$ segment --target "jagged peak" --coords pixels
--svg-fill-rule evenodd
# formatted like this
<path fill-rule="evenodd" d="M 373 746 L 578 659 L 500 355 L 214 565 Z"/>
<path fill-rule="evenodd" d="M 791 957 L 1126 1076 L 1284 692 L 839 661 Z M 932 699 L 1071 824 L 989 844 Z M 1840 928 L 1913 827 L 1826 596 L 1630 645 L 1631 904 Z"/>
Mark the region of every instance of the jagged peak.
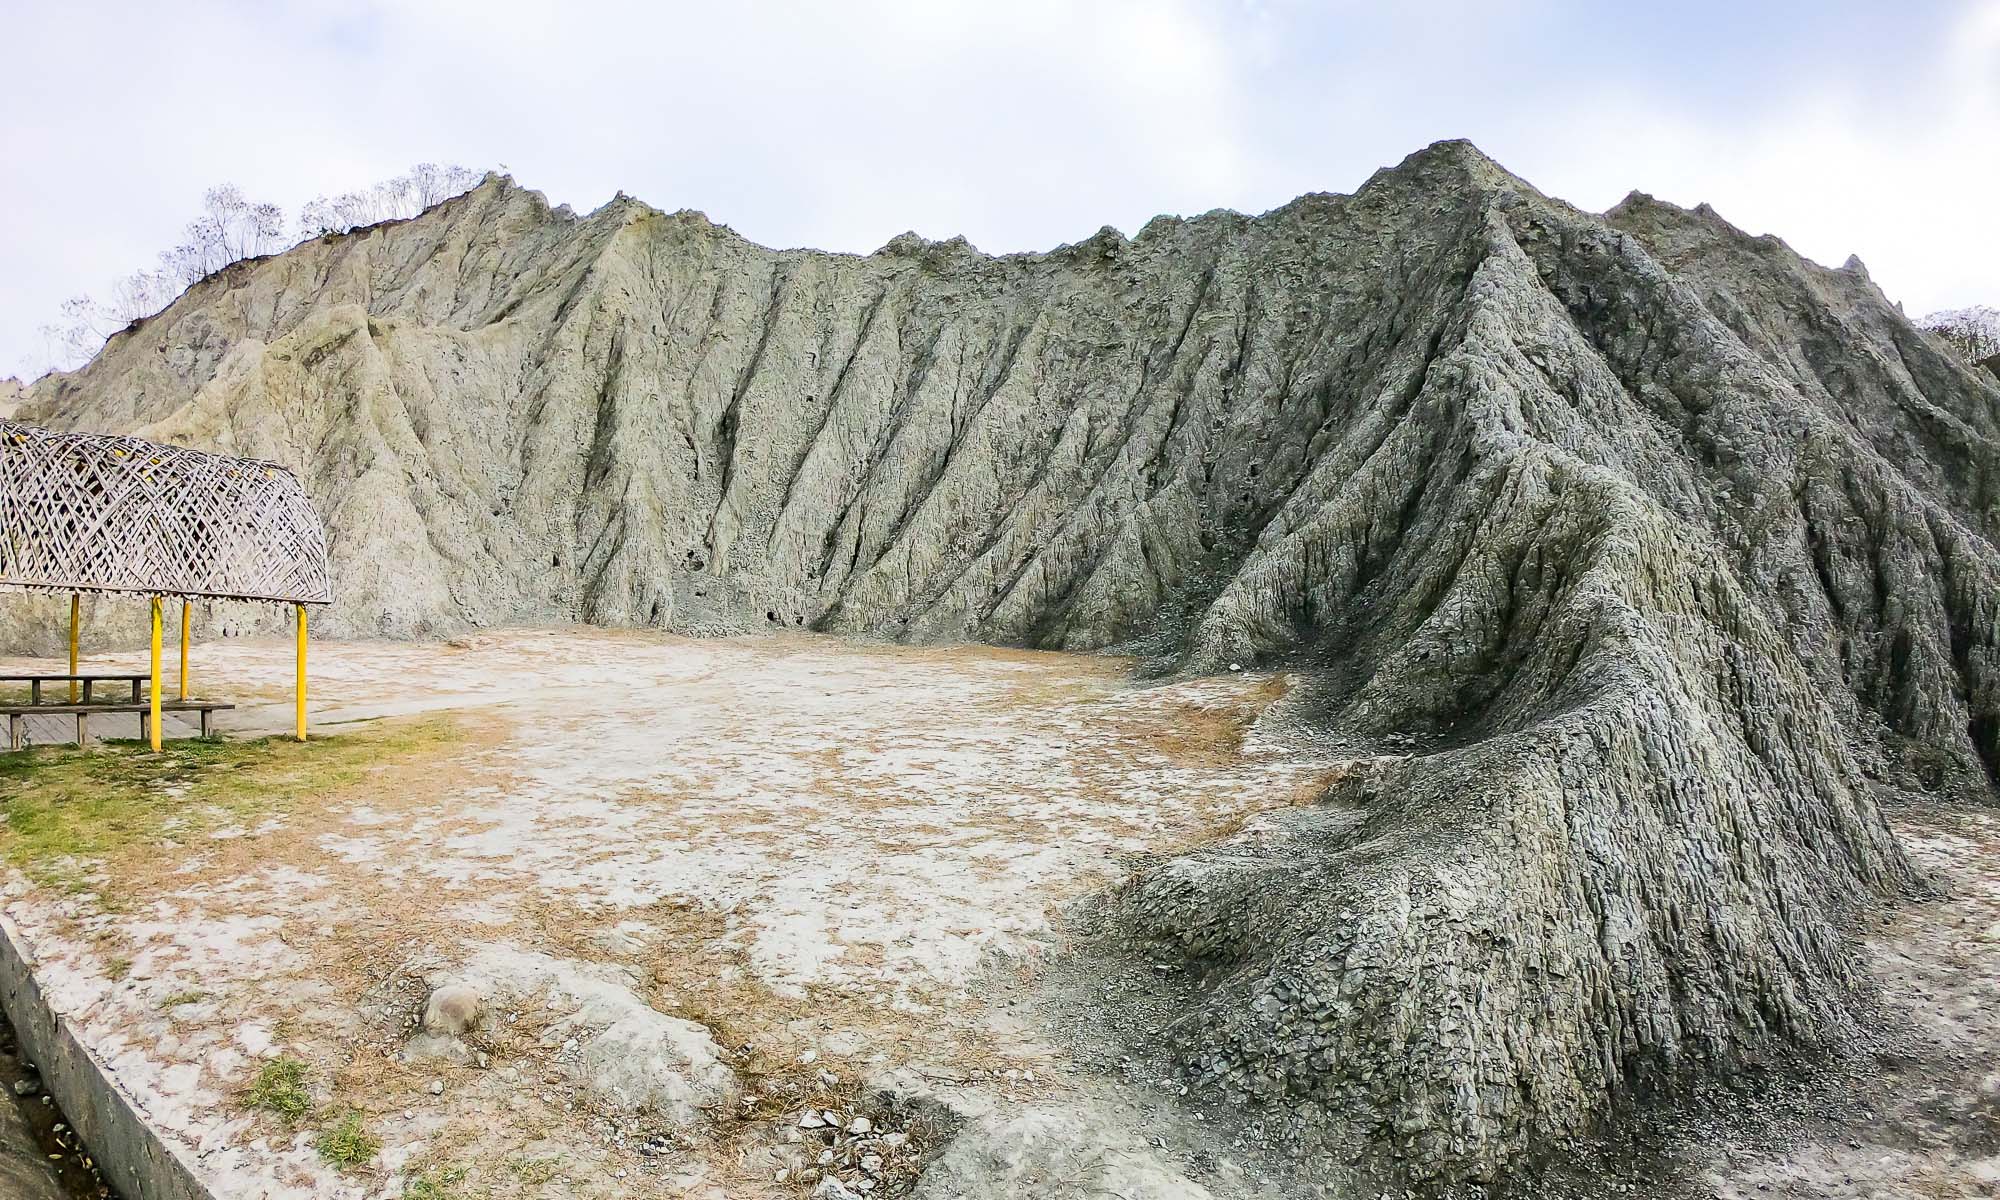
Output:
<path fill-rule="evenodd" d="M 875 251 L 869 257 L 880 256 L 918 258 L 929 260 L 965 256 L 983 258 L 988 257 L 961 234 L 940 240 L 929 239 L 911 230 L 897 235 Z"/>
<path fill-rule="evenodd" d="M 511 174 L 495 170 L 488 170 L 474 186 L 466 191 L 446 198 L 425 211 L 456 205 L 471 198 L 484 199 L 520 197 L 533 200 L 546 210 L 549 206 L 546 196 L 540 191 L 526 187 L 518 182 Z"/>
<path fill-rule="evenodd" d="M 1082 256 L 1094 256 L 1104 259 L 1116 259 L 1131 243 L 1122 232 L 1113 226 L 1106 224 L 1089 237 L 1077 242 L 1057 247 L 1051 254 L 1066 254 Z"/>
<path fill-rule="evenodd" d="M 1407 167 L 1435 163 L 1443 163 L 1475 170 L 1493 171 L 1506 175 L 1512 174 L 1468 138 L 1449 138 L 1436 141 L 1407 155 L 1398 167 Z"/>
<path fill-rule="evenodd" d="M 1684 226 L 1704 226 L 1725 238 L 1783 253 L 1803 263 L 1808 262 L 1778 236 L 1771 234 L 1751 234 L 1727 219 L 1707 200 L 1688 208 L 1635 189 L 1616 205 L 1601 215 L 1615 226 L 1622 219 L 1639 219 L 1656 225 L 1667 223 Z"/>
<path fill-rule="evenodd" d="M 1437 141 L 1408 155 L 1395 166 L 1377 170 L 1363 186 L 1363 191 L 1382 182 L 1397 180 L 1426 182 L 1443 176 L 1467 183 L 1482 191 L 1512 187 L 1535 191 L 1532 186 L 1499 163 L 1468 139 L 1455 138 Z"/>
<path fill-rule="evenodd" d="M 1607 209 L 1603 215 L 1608 218 L 1622 214 L 1642 211 L 1656 207 L 1676 207 L 1658 199 L 1650 193 L 1640 189 L 1632 189 L 1618 203 Z"/>
<path fill-rule="evenodd" d="M 1221 207 L 1192 216 L 1161 214 L 1149 220 L 1134 238 L 1107 224 L 1088 237 L 1044 251 L 1031 250 L 997 255 L 986 254 L 961 234 L 942 239 L 927 238 L 912 230 L 899 234 L 866 256 L 919 257 L 934 261 L 967 256 L 995 259 L 1029 259 L 1082 250 L 1114 256 L 1123 248 L 1182 226 L 1209 223 L 1244 224 L 1293 209 L 1301 203 L 1337 201 L 1346 198 L 1339 193 L 1308 192 L 1260 216 Z M 663 218 L 730 235 L 753 245 L 764 246 L 698 210 L 682 208 L 669 212 L 621 189 L 599 207 L 580 213 L 567 204 L 553 205 L 545 192 L 522 184 L 510 171 L 488 170 L 474 187 L 410 218 L 380 224 L 420 221 L 437 212 L 459 213 L 473 200 L 526 200 L 551 217 L 566 222 Z M 1512 173 L 1466 138 L 1443 139 L 1412 152 L 1395 166 L 1378 169 L 1355 194 L 1394 180 L 1429 190 L 1442 185 L 1452 191 L 1470 186 L 1476 193 L 1514 187 L 1539 196 L 1533 186 Z M 365 232 L 371 225 L 333 236 L 342 237 Z"/>

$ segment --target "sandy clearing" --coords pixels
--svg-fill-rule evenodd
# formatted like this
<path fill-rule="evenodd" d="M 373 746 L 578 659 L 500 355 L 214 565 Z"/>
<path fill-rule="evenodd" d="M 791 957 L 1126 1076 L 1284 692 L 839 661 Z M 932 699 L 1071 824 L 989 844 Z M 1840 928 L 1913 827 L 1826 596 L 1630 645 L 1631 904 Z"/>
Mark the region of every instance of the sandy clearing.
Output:
<path fill-rule="evenodd" d="M 160 1126 L 189 1146 L 223 1195 L 395 1196 L 399 1165 L 469 1164 L 476 1184 L 565 1195 L 779 1195 L 759 1132 L 725 1131 L 644 1153 L 645 1123 L 601 1114 L 570 1085 L 574 1038 L 541 1044 L 566 1014 L 524 1006 L 488 1044 L 486 1067 L 401 1063 L 394 1057 L 429 980 L 471 960 L 527 951 L 614 977 L 659 1012 L 701 1020 L 759 1072 L 785 1075 L 808 1052 L 843 1078 L 907 1062 L 961 1076 L 1003 1068 L 1036 1073 L 1034 1092 L 1062 1088 L 1062 1056 L 1025 1025 L 986 1011 L 978 984 L 996 972 L 1031 973 L 1060 939 L 1054 916 L 1062 902 L 1115 878 L 1123 856 L 1222 835 L 1255 811 L 1309 797 L 1338 763 L 1253 722 L 1286 689 L 1282 678 L 1248 674 L 1138 688 L 1117 659 L 968 648 L 867 647 L 799 634 L 708 642 L 578 628 L 484 635 L 471 648 L 383 643 L 314 646 L 315 723 L 453 710 L 467 736 L 445 760 L 373 780 L 312 811 L 213 833 L 115 882 L 118 912 L 11 883 L 6 908 L 34 939 L 50 989 Z M 313 1063 L 325 1102 L 359 1106 L 386 1141 L 378 1170 L 340 1176 L 319 1164 L 307 1138 L 245 1113 L 238 1093 L 262 1057 L 282 1050 Z M 282 641 L 228 641 L 199 648 L 196 691 L 246 701 L 227 727 L 259 732 L 289 729 L 290 646 Z"/>

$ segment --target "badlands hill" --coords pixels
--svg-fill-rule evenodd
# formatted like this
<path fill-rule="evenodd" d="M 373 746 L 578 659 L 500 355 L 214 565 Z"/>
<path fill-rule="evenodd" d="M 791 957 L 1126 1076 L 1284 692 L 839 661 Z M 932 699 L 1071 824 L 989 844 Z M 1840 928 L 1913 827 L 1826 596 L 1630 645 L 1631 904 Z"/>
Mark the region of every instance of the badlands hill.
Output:
<path fill-rule="evenodd" d="M 1637 194 L 1599 217 L 1547 198 L 1464 143 L 1440 143 L 1345 196 L 1309 195 L 1267 215 L 1158 219 L 1130 240 L 1111 230 L 1046 254 L 999 257 L 906 235 L 869 257 L 763 249 L 691 212 L 665 214 L 628 198 L 578 217 L 499 177 L 414 219 L 318 240 L 214 275 L 78 371 L 35 384 L 19 417 L 57 427 L 122 431 L 292 463 L 328 515 L 340 597 L 325 626 L 344 635 L 430 636 L 475 625 L 575 620 L 703 632 L 801 626 L 845 634 L 1140 652 L 1162 671 L 1286 661 L 1316 679 L 1308 717 L 1374 759 L 1253 852 L 1231 843 L 1149 868 L 1106 905 L 1119 931 L 1184 961 L 1202 983 L 1193 1010 L 1168 1031 L 1197 1100 L 1231 1103 L 1295 1152 L 1413 1177 L 1482 1177 L 1602 1122 L 1629 1101 L 1839 1046 L 1855 1027 L 1849 924 L 1915 881 L 1873 798 L 1877 780 L 1986 795 L 2000 758 L 2000 379 L 1957 360 L 1888 303 L 1857 263 L 1826 271 L 1769 239 Z"/>

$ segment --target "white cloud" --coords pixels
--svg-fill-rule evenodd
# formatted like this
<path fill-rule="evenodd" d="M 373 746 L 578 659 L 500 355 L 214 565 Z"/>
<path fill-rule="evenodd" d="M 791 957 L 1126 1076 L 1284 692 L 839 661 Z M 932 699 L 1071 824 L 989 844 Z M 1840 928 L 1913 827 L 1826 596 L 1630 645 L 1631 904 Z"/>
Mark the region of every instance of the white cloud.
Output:
<path fill-rule="evenodd" d="M 1593 96 L 1565 137 L 1548 141 L 1516 167 L 1539 186 L 1593 209 L 1606 207 L 1634 186 L 1686 207 L 1706 201 L 1733 223 L 1753 233 L 1774 233 L 1815 261 L 1834 265 L 1857 253 L 1892 299 L 1905 300 L 1914 315 L 1945 307 L 1995 301 L 2000 289 L 2000 118 L 2000 3 L 1987 3 L 1967 12 L 1941 48 L 1932 70 L 1906 79 L 1874 79 L 1861 72 L 1841 73 L 1809 91 L 1774 98 L 1765 110 L 1736 122 L 1703 122 L 1662 107 L 1651 97 L 1630 93 Z"/>
<path fill-rule="evenodd" d="M 1724 60 L 1728 37 L 1653 47 L 1656 26 L 1616 25 L 1572 0 L 1403 6 L 1275 0 L 963 0 L 862 0 L 703 4 L 424 0 L 282 4 L 192 0 L 114 7 L 12 4 L 0 16 L 0 43 L 11 47 L 8 118 L 0 123 L 0 365 L 23 361 L 62 298 L 150 262 L 216 181 L 286 205 L 364 185 L 424 159 L 508 166 L 521 182 L 584 209 L 623 189 L 665 208 L 695 207 L 761 241 L 867 252 L 908 227 L 935 238 L 961 233 L 990 251 L 1044 248 L 1112 224 L 1131 232 L 1156 213 L 1270 208 L 1302 190 L 1351 190 L 1373 170 L 1438 137 L 1469 136 L 1546 191 L 1600 209 L 1634 186 L 1685 204 L 1708 200 L 1746 229 L 1775 232 L 1825 262 L 1858 251 L 1887 289 L 1916 310 L 2000 299 L 1995 130 L 2000 128 L 2000 0 L 1980 0 L 1910 58 L 1879 62 L 1870 22 L 1887 18 L 1856 0 L 1801 7 L 1798 46 L 1779 36 L 1767 48 L 1769 92 L 1737 106 L 1745 60 Z M 1690 27 L 1764 9 L 1692 0 L 1674 18 Z M 1812 55 L 1851 55 L 1829 70 Z"/>

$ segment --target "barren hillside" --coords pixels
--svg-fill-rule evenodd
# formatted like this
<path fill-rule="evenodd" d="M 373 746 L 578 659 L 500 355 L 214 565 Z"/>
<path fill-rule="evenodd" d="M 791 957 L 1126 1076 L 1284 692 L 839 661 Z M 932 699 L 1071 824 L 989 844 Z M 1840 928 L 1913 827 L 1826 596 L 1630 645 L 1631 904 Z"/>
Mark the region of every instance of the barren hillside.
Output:
<path fill-rule="evenodd" d="M 1986 795 L 2000 758 L 2000 379 L 1959 362 L 1901 316 L 1855 263 L 1830 272 L 1721 221 L 1637 195 L 1600 217 L 1546 198 L 1465 143 L 1439 143 L 1345 196 L 1311 195 L 1257 218 L 1221 212 L 1005 259 L 905 235 L 870 257 L 763 249 L 693 213 L 664 214 L 628 198 L 578 217 L 499 177 L 417 218 L 321 240 L 214 275 L 79 370 L 30 389 L 21 420 L 124 432 L 277 459 L 296 466 L 328 517 L 340 595 L 329 631 L 419 637 L 477 625 L 575 620 L 699 632 L 795 626 L 915 641 L 970 640 L 1080 650 L 1132 645 L 1166 671 L 1283 660 L 1309 673 L 1324 736 L 1382 757 L 1254 848 L 1231 842 L 1145 871 L 1111 900 L 1104 919 L 1184 964 L 1199 986 L 1168 1034 L 1197 1099 L 1225 1103 L 1298 1154 L 1419 1177 L 1485 1176 L 1653 1091 L 1840 1044 L 1852 1029 L 1848 921 L 1914 881 L 1870 791 L 1876 777 Z"/>

